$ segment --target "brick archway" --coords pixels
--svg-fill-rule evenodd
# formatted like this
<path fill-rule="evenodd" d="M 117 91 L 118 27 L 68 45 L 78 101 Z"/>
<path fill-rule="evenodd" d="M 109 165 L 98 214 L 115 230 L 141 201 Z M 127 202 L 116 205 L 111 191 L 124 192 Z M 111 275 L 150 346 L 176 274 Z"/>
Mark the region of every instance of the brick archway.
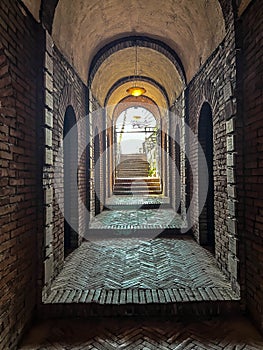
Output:
<path fill-rule="evenodd" d="M 75 92 L 73 86 L 68 84 L 64 86 L 63 90 L 61 92 L 58 105 L 59 105 L 59 111 L 58 118 L 60 127 L 61 126 L 63 126 L 64 118 L 66 111 L 66 110 L 68 106 L 72 106 L 76 115 L 76 120 L 78 121 L 81 117 L 81 113 L 80 106 L 78 102 L 78 97 Z"/>

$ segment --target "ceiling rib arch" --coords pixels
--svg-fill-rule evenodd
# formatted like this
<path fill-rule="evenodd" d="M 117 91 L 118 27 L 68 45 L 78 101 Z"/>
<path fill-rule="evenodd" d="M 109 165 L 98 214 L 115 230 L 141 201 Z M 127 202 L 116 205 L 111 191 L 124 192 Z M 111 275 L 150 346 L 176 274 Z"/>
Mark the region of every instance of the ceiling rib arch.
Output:
<path fill-rule="evenodd" d="M 138 76 L 132 77 L 134 76 L 127 76 L 129 77 L 125 77 L 117 81 L 110 89 L 105 99 L 104 106 L 106 106 L 111 96 L 117 88 L 121 87 L 125 83 L 134 81 L 134 79 L 139 82 L 140 81 L 149 83 L 161 91 L 167 102 L 167 105 L 169 105 L 169 99 L 166 91 L 163 86 L 153 79 L 149 77 L 142 76 Z"/>
<path fill-rule="evenodd" d="M 112 112 L 112 113 L 111 117 L 114 122 L 116 122 L 116 120 L 121 113 L 126 110 L 133 107 L 139 108 L 139 107 L 143 108 L 147 110 L 154 115 L 157 121 L 159 122 L 161 117 L 161 113 L 159 108 L 157 104 L 153 100 L 148 97 L 144 96 L 142 96 L 138 98 L 132 96 L 128 96 L 128 97 L 123 98 L 115 107 Z"/>
<path fill-rule="evenodd" d="M 106 106 L 104 107 L 109 111 L 109 115 L 111 115 L 116 105 L 117 105 L 122 101 L 129 98 L 132 98 L 139 101 L 142 100 L 147 99 L 147 98 L 153 101 L 160 109 L 161 110 L 167 110 L 169 107 L 167 100 L 163 94 L 157 87 L 150 83 L 146 82 L 143 83 L 143 87 L 145 88 L 147 92 L 143 95 L 139 97 L 134 97 L 130 95 L 127 95 L 126 90 L 127 89 L 131 86 L 131 82 L 127 82 L 122 85 L 121 85 L 115 89 L 111 95 L 110 95 Z"/>
<path fill-rule="evenodd" d="M 149 48 L 153 50 L 157 51 L 162 54 L 172 62 L 176 68 L 179 74 L 182 81 L 186 84 L 186 76 L 184 68 L 182 63 L 180 59 L 174 50 L 164 43 L 158 40 L 147 37 L 141 36 L 132 36 L 128 37 L 125 37 L 114 41 L 108 44 L 98 51 L 92 60 L 91 63 L 88 76 L 88 85 L 91 86 L 93 80 L 99 68 L 103 63 L 106 60 L 112 55 L 117 52 L 129 48 L 138 47 Z"/>
<path fill-rule="evenodd" d="M 157 90 L 162 86 L 159 93 L 163 94 L 162 91 L 165 90 L 168 97 L 169 104 L 172 104 L 182 91 L 185 85 L 176 67 L 170 59 L 166 57 L 166 55 L 152 48 L 137 46 L 137 55 L 135 52 L 135 47 L 129 45 L 128 47 L 114 52 L 102 61 L 98 68 L 90 86 L 93 96 L 97 99 L 101 106 L 103 106 L 107 95 L 112 87 L 117 82 L 126 77 L 131 77 L 131 80 L 135 81 L 134 77 L 135 73 L 136 61 L 138 62 L 138 75 L 148 78 L 144 85 L 147 83 L 146 94 L 147 96 L 149 91 L 148 87 L 151 85 Z M 123 87 L 120 98 L 127 96 L 127 88 Z M 136 82 L 144 83 L 140 78 Z M 158 82 L 154 86 L 150 81 Z M 162 99 L 166 99 L 164 96 Z"/>

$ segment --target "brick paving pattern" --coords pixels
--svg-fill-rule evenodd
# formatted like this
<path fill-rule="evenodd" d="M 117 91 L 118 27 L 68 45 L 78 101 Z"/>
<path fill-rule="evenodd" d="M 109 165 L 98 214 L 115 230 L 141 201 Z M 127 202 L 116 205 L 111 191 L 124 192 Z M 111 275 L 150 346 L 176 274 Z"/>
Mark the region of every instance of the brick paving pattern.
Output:
<path fill-rule="evenodd" d="M 185 238 L 143 240 L 129 239 L 107 240 L 95 242 L 86 242 L 69 256 L 62 271 L 52 285 L 52 291 L 49 297 L 45 302 L 49 303 L 94 302 L 102 304 L 118 304 L 133 303 L 137 304 L 180 302 L 225 300 L 238 300 L 238 296 L 233 292 L 229 282 L 218 268 L 215 260 L 211 253 L 200 247 L 192 238 Z"/>
<path fill-rule="evenodd" d="M 142 350 L 167 350 L 171 349 L 182 350 L 263 350 L 263 339 L 245 318 L 219 319 L 201 322 L 181 323 L 159 319 L 157 320 L 125 319 L 119 319 L 119 320 L 107 318 L 108 319 L 86 320 L 52 320 L 41 324 L 33 328 L 19 349 L 22 350 L 86 350 L 90 349 L 97 350 L 131 349 Z"/>
<path fill-rule="evenodd" d="M 127 229 L 159 229 L 163 230 L 167 228 L 171 229 L 176 228 L 180 229 L 185 226 L 182 218 L 179 214 L 175 213 L 173 209 L 150 209 L 146 210 L 142 209 L 136 209 L 124 210 L 118 209 L 120 210 L 108 211 L 104 211 L 93 219 L 90 224 L 90 229 L 118 229 L 122 230 Z"/>

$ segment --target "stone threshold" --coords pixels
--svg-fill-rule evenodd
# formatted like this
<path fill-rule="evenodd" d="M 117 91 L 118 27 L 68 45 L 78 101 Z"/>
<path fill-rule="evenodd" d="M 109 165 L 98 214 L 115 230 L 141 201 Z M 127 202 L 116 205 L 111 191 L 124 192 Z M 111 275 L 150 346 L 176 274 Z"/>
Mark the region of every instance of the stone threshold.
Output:
<path fill-rule="evenodd" d="M 239 297 L 233 292 L 231 288 L 221 288 L 209 287 L 205 288 L 198 288 L 194 289 L 188 288 L 164 289 L 103 289 L 87 290 L 65 289 L 54 289 L 45 301 L 45 303 L 89 303 L 95 303 L 103 305 L 109 304 L 113 305 L 130 304 L 152 304 L 156 303 L 158 304 L 181 303 L 198 302 L 221 301 L 238 301 Z"/>

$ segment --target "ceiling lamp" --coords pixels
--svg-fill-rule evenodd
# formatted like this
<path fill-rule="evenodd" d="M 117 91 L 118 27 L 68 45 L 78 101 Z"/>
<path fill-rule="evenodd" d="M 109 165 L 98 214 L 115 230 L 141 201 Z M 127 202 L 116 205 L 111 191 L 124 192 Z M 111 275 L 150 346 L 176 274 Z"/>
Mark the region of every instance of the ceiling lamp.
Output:
<path fill-rule="evenodd" d="M 136 85 L 137 86 L 132 87 L 128 89 L 127 88 L 127 93 L 133 96 L 138 97 L 146 93 L 146 89 L 142 87 L 140 87 Z"/>
<path fill-rule="evenodd" d="M 126 90 L 128 94 L 133 96 L 138 97 L 146 93 L 146 89 L 138 85 L 136 80 L 138 76 L 138 52 L 137 43 L 135 43 L 135 69 L 134 78 L 134 82 L 133 86 L 129 88 Z"/>

